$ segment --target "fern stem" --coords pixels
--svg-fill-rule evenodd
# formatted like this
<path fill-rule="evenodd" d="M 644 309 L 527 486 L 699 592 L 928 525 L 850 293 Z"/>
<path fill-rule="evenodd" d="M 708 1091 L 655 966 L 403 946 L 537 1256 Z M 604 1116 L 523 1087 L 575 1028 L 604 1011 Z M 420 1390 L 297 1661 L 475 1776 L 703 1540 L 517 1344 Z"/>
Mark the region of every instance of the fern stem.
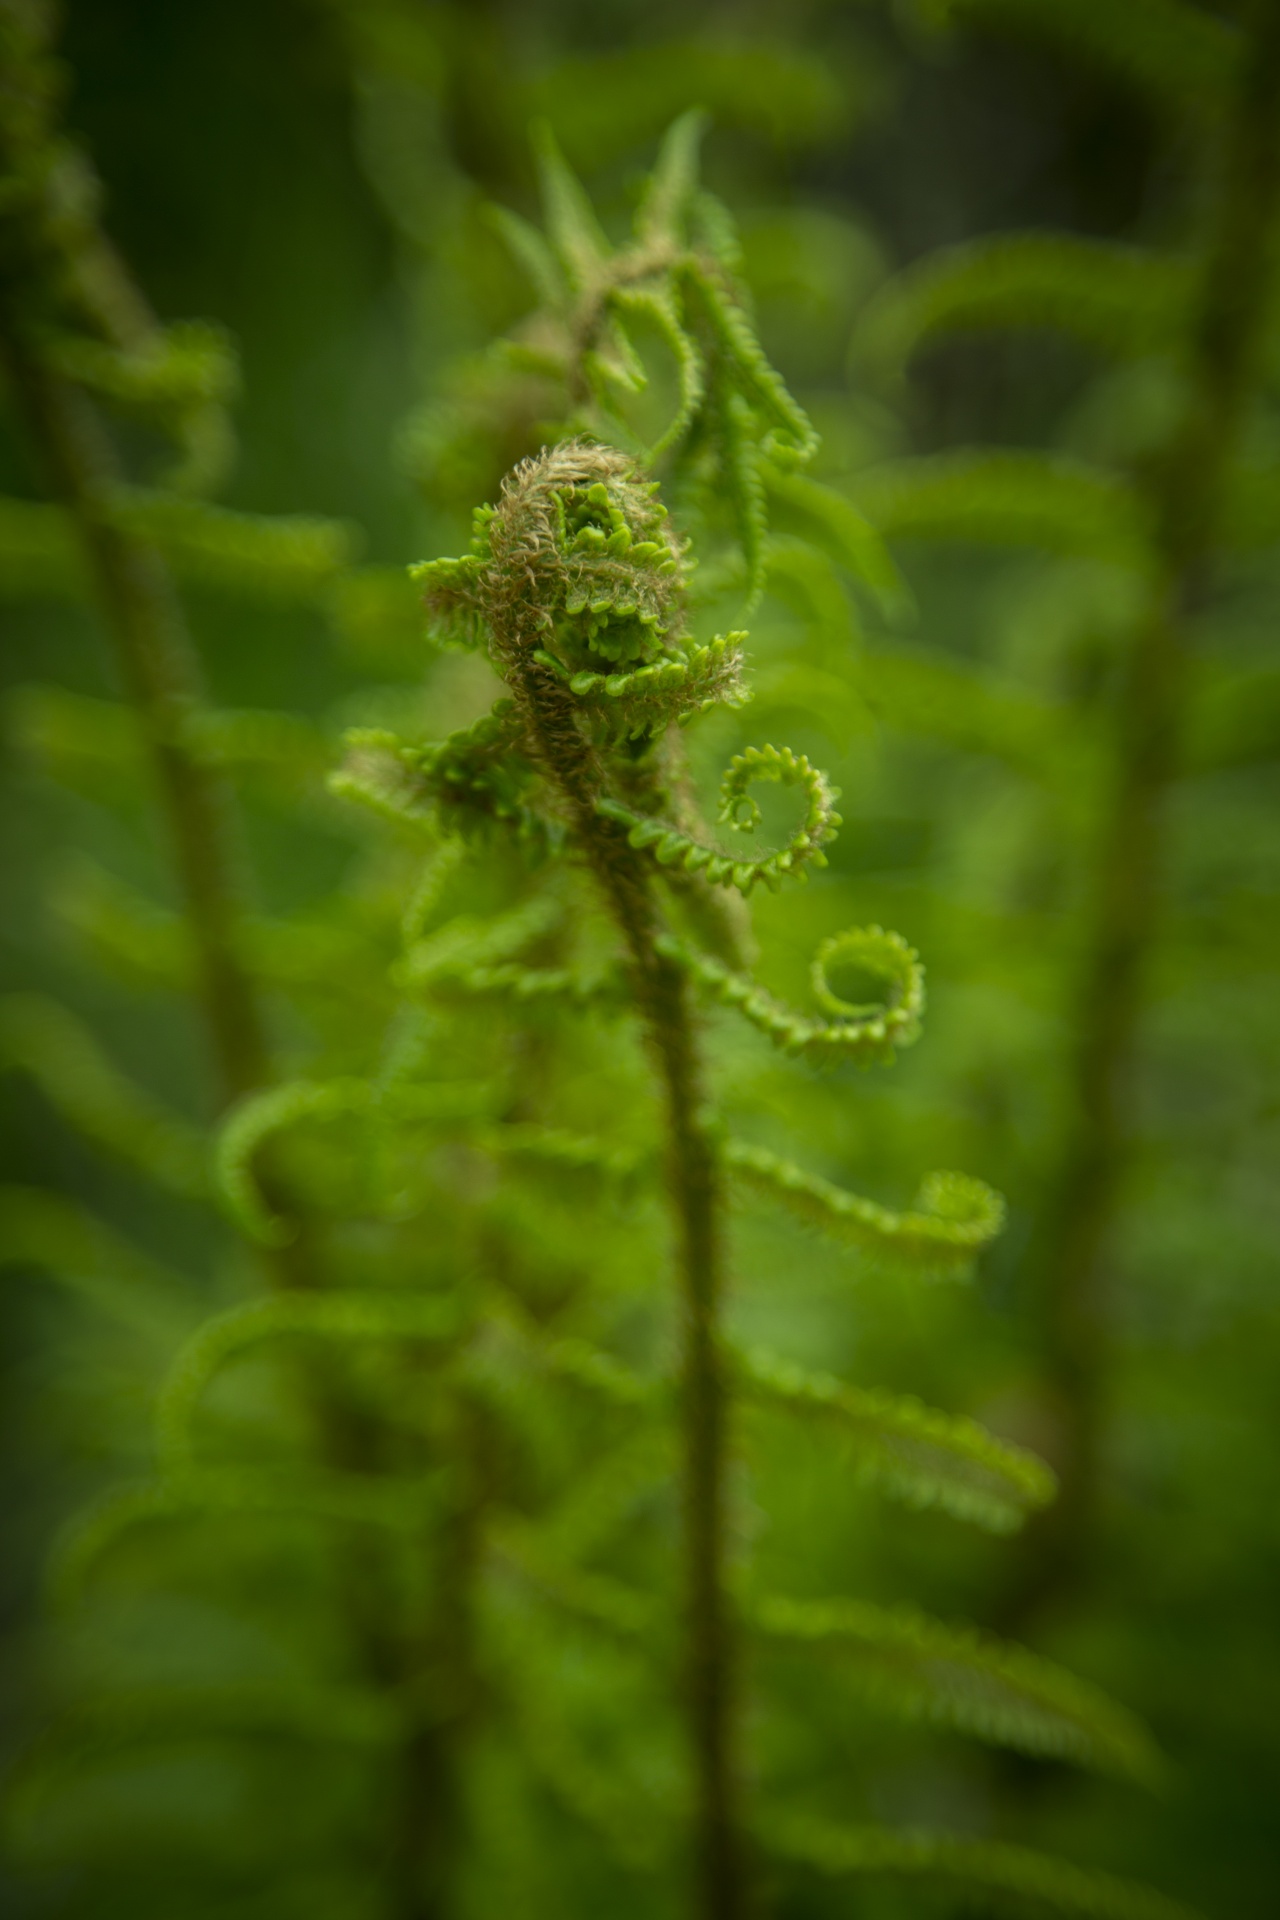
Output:
<path fill-rule="evenodd" d="M 1157 564 L 1145 613 L 1133 631 L 1116 713 L 1112 787 L 1099 830 L 1075 1026 L 1078 1039 L 1070 1073 L 1073 1108 L 1066 1145 L 1040 1236 L 1040 1308 L 1049 1378 L 1060 1423 L 1061 1500 L 1028 1528 L 1017 1590 L 1003 1619 L 1013 1625 L 1080 1578 L 1091 1518 L 1105 1349 L 1100 1292 L 1131 1130 L 1132 1086 L 1141 1033 L 1145 965 L 1159 930 L 1167 837 L 1166 799 L 1179 768 L 1179 743 L 1187 704 L 1188 624 L 1205 599 L 1224 488 L 1256 379 L 1271 280 L 1272 233 L 1280 208 L 1280 11 L 1263 0 L 1254 7 L 1252 47 L 1239 61 L 1239 94 L 1220 157 L 1215 229 L 1207 247 L 1194 329 L 1187 351 L 1188 399 L 1181 430 L 1146 486 L 1156 532 Z"/>
<path fill-rule="evenodd" d="M 125 684 L 149 751 L 195 951 L 199 985 L 222 1100 L 226 1103 L 266 1083 L 268 1062 L 263 1027 L 252 984 L 237 953 L 238 913 L 225 797 L 214 774 L 196 758 L 186 740 L 200 685 L 195 655 L 168 572 L 153 547 L 113 525 L 109 502 L 123 478 L 92 403 L 48 369 L 7 304 L 0 312 L 0 346 L 30 434 L 75 529 Z"/>
<path fill-rule="evenodd" d="M 636 999 L 663 1085 L 667 1144 L 667 1184 L 678 1235 L 678 1261 L 683 1294 L 684 1524 L 687 1701 L 696 1778 L 696 1883 L 698 1920 L 740 1920 L 744 1905 L 733 1754 L 734 1688 L 732 1635 L 726 1591 L 726 1372 L 721 1327 L 724 1274 L 722 1177 L 707 1120 L 705 1072 L 690 984 L 683 970 L 659 950 L 660 927 L 647 862 L 627 842 L 625 830 L 596 811 L 601 784 L 593 755 L 575 723 L 571 700 L 558 680 L 517 643 L 503 646 L 510 673 L 541 761 L 561 794 L 575 835 L 628 949 Z"/>

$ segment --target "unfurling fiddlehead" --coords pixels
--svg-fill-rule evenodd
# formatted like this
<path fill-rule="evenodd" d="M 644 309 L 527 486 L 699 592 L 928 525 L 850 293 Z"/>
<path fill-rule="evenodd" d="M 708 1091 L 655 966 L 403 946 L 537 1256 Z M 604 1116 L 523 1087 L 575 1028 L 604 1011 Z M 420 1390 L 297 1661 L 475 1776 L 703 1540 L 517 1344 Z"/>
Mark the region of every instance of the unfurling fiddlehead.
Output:
<path fill-rule="evenodd" d="M 731 1920 L 742 1912 L 741 1829 L 735 1768 L 734 1640 L 726 1589 L 726 1402 L 735 1378 L 722 1332 L 723 1224 L 730 1167 L 774 1187 L 867 1245 L 904 1252 L 904 1264 L 961 1269 L 999 1227 L 999 1203 L 977 1184 L 937 1175 L 920 1215 L 896 1216 L 727 1141 L 711 1119 L 693 991 L 700 986 L 786 1047 L 833 1059 L 884 1060 L 917 1036 L 923 1004 L 923 975 L 913 949 L 877 926 L 828 938 L 813 964 L 819 1018 L 795 1014 L 741 973 L 674 935 L 660 883 L 715 907 L 727 888 L 745 896 L 826 863 L 824 849 L 840 825 L 834 788 L 803 756 L 771 746 L 749 748 L 735 757 L 720 788 L 719 825 L 751 833 L 761 822 L 750 788 L 761 781 L 798 789 L 805 811 L 782 848 L 741 857 L 718 847 L 697 816 L 684 773 L 679 727 L 709 706 L 742 703 L 742 633 L 696 643 L 685 626 L 686 544 L 676 536 L 654 485 L 628 455 L 580 437 L 544 451 L 509 474 L 496 507 L 478 510 L 469 553 L 416 568 L 434 630 L 452 643 L 483 647 L 510 690 L 490 716 L 438 746 L 415 747 L 384 736 L 357 735 L 339 788 L 416 824 L 438 823 L 450 832 L 508 828 L 518 839 L 575 854 L 590 870 L 623 944 L 632 1002 L 642 1020 L 665 1096 L 668 1194 L 676 1228 L 684 1312 L 683 1393 L 687 1692 L 695 1769 L 699 1910 L 706 1920 Z M 870 1004 L 838 997 L 827 975 L 852 965 L 878 986 Z M 727 356 L 743 346 L 723 300 L 701 292 L 711 327 Z M 439 965 L 415 969 L 423 988 L 442 976 Z M 466 957 L 443 968 L 466 984 Z"/>

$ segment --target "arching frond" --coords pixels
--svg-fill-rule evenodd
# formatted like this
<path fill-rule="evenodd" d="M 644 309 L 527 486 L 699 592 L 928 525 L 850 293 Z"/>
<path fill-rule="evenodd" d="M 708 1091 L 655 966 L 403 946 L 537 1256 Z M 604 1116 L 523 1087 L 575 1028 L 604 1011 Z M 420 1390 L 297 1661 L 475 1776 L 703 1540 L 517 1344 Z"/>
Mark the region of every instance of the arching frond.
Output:
<path fill-rule="evenodd" d="M 75 1129 L 175 1192 L 188 1196 L 202 1194 L 208 1190 L 207 1149 L 198 1130 L 151 1094 L 133 1083 L 110 1061 L 88 1029 L 73 1014 L 42 994 L 11 995 L 0 1001 L 0 1067 L 22 1070 L 36 1083 L 47 1100 Z"/>
<path fill-rule="evenodd" d="M 769 1816 L 761 1839 L 777 1855 L 834 1876 L 899 1878 L 935 1882 L 981 1904 L 1021 1913 L 1062 1915 L 1074 1920 L 1196 1920 L 1192 1910 L 1145 1886 L 1007 1843 L 914 1830 L 839 1827 L 800 1813 Z"/>
<path fill-rule="evenodd" d="M 78 1204 L 55 1191 L 8 1184 L 0 1188 L 0 1266 L 38 1268 L 91 1307 L 152 1340 L 168 1342 L 191 1319 L 183 1280 Z"/>
<path fill-rule="evenodd" d="M 1188 263 L 1132 247 L 1071 236 L 1033 232 L 992 235 L 926 256 L 877 293 L 858 324 L 854 351 L 868 360 L 897 365 L 934 337 L 992 330 L 1051 328 L 1070 333 L 1103 352 L 1125 356 L 1169 349 L 1177 344 L 1187 323 L 1192 277 Z"/>
<path fill-rule="evenodd" d="M 431 1343 L 449 1342 L 459 1330 L 459 1309 L 453 1298 L 407 1292 L 348 1291 L 316 1294 L 284 1293 L 231 1308 L 207 1321 L 188 1341 L 175 1360 L 157 1401 L 157 1436 L 163 1460 L 184 1466 L 191 1451 L 191 1426 L 198 1404 L 210 1382 L 231 1358 L 263 1343 L 291 1337 L 318 1338 L 347 1345 L 360 1342 Z"/>
<path fill-rule="evenodd" d="M 335 1471 L 274 1472 L 255 1464 L 246 1468 L 187 1468 L 165 1479 L 116 1487 L 74 1517 L 56 1538 L 49 1568 L 49 1590 L 57 1606 L 75 1605 L 100 1561 L 139 1528 L 190 1521 L 202 1526 L 211 1516 L 295 1516 L 322 1524 L 373 1528 L 416 1537 L 440 1507 L 440 1475 L 411 1479 Z"/>
<path fill-rule="evenodd" d="M 753 1188 L 782 1203 L 804 1221 L 877 1258 L 935 1277 L 966 1277 L 975 1258 L 1002 1230 L 1006 1213 L 1000 1196 L 980 1181 L 955 1173 L 934 1173 L 922 1183 L 917 1209 L 903 1213 L 892 1211 L 806 1171 L 761 1148 L 730 1139 L 720 1149 L 730 1171 Z"/>
<path fill-rule="evenodd" d="M 229 1113 L 216 1141 L 215 1170 L 218 1190 L 231 1216 L 248 1236 L 267 1246 L 287 1245 L 296 1232 L 293 1224 L 271 1209 L 263 1194 L 254 1166 L 255 1156 L 268 1141 L 307 1120 L 328 1121 L 341 1116 L 367 1112 L 373 1095 L 368 1082 L 351 1079 L 331 1082 L 297 1081 L 247 1097 Z"/>
<path fill-rule="evenodd" d="M 1053 1498 L 1056 1482 L 1050 1470 L 1026 1450 L 999 1440 L 976 1422 L 942 1413 L 915 1399 L 855 1388 L 827 1374 L 812 1372 L 755 1348 L 736 1359 L 738 1389 L 750 1398 L 789 1409 L 843 1431 L 852 1439 L 854 1470 L 910 1506 L 938 1508 L 999 1533 L 1009 1531 Z"/>
<path fill-rule="evenodd" d="M 1137 1719 L 1094 1687 L 1028 1651 L 966 1627 L 949 1626 L 910 1608 L 885 1609 L 863 1601 L 818 1601 L 772 1598 L 758 1602 L 750 1615 L 755 1628 L 770 1638 L 829 1649 L 840 1656 L 861 1689 L 885 1712 L 952 1728 L 990 1743 L 1041 1756 L 1058 1758 L 1149 1785 L 1161 1779 L 1164 1764 L 1149 1734 Z"/>
<path fill-rule="evenodd" d="M 1036 547 L 1055 553 L 1083 556 L 1135 569 L 1147 565 L 1148 549 L 1143 514 L 1136 496 L 1124 485 L 1090 466 L 1061 457 L 1015 452 L 975 450 L 896 462 L 859 476 L 854 500 L 883 535 L 894 537 Z"/>

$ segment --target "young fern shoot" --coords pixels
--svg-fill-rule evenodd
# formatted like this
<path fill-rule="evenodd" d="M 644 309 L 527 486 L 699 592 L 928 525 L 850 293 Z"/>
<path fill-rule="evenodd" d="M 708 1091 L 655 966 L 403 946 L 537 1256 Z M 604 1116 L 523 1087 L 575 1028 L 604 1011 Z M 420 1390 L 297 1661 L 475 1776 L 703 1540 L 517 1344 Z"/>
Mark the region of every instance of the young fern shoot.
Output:
<path fill-rule="evenodd" d="M 802 756 L 768 746 L 735 759 L 723 783 L 720 822 L 749 831 L 759 819 L 749 786 L 772 781 L 799 788 L 805 803 L 802 822 L 781 850 L 738 860 L 718 850 L 687 795 L 677 724 L 714 704 L 741 701 L 741 633 L 696 646 L 684 627 L 686 547 L 674 533 L 656 489 L 627 454 L 580 437 L 524 462 L 507 479 L 497 508 L 478 509 L 471 553 L 418 568 L 431 618 L 455 637 L 484 645 L 511 692 L 491 718 L 440 748 L 415 751 L 361 738 L 341 787 L 380 806 L 456 810 L 465 791 L 480 820 L 541 818 L 543 835 L 589 868 L 624 948 L 629 987 L 663 1091 L 667 1191 L 676 1234 L 683 1313 L 683 1420 L 687 1702 L 695 1769 L 698 1911 L 708 1920 L 730 1920 L 744 1911 L 743 1820 L 738 1804 L 734 1631 L 727 1593 L 726 1490 L 728 1367 L 723 1327 L 726 1187 L 731 1159 L 714 1121 L 694 994 L 702 985 L 790 1049 L 870 1061 L 915 1036 L 922 999 L 921 969 L 906 943 L 876 927 L 844 934 L 819 957 L 826 965 L 851 955 L 885 983 L 884 1001 L 857 1007 L 836 999 L 818 968 L 822 1021 L 795 1015 L 740 974 L 674 936 L 660 883 L 710 899 L 717 888 L 744 894 L 825 863 L 824 848 L 839 826 L 835 790 Z M 929 1189 L 920 1239 L 950 1243 L 967 1260 L 1000 1224 L 994 1197 L 954 1179 Z"/>

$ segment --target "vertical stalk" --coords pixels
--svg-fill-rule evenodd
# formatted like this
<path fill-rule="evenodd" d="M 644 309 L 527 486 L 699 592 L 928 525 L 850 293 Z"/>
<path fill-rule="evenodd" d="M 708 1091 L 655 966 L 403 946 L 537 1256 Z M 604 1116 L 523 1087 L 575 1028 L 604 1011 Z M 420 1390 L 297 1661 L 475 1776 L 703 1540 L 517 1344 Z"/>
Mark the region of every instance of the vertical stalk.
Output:
<path fill-rule="evenodd" d="M 1040 1308 L 1049 1379 L 1061 1425 L 1061 1500 L 1027 1530 L 1020 1582 L 1009 1612 L 1016 1620 L 1079 1580 L 1092 1511 L 1104 1343 L 1099 1290 L 1131 1133 L 1132 1087 L 1139 1048 L 1145 967 L 1159 929 L 1168 790 L 1178 774 L 1180 738 L 1187 700 L 1188 625 L 1205 596 L 1227 473 L 1239 442 L 1256 374 L 1272 274 L 1273 232 L 1280 209 L 1280 8 L 1262 0 L 1252 8 L 1254 32 L 1242 38 L 1236 108 L 1225 131 L 1216 186 L 1216 224 L 1206 253 L 1193 331 L 1186 359 L 1186 407 L 1181 429 L 1145 487 L 1155 532 L 1155 566 L 1145 611 L 1133 633 L 1118 700 L 1111 792 L 1099 830 L 1075 1026 L 1078 1038 L 1070 1070 L 1072 1109 L 1066 1146 L 1039 1239 Z"/>
<path fill-rule="evenodd" d="M 664 1092 L 668 1191 L 676 1225 L 683 1310 L 684 1532 L 686 1632 L 685 1677 L 695 1778 L 695 1883 L 697 1920 L 741 1920 L 745 1907 L 733 1757 L 734 1689 L 733 1637 L 726 1592 L 726 1389 L 721 1348 L 721 1316 L 724 1281 L 721 1175 L 707 1125 L 705 1073 L 689 986 L 682 972 L 656 950 L 658 926 L 649 872 L 621 831 L 594 812 L 600 777 L 591 750 L 578 731 L 565 690 L 518 645 L 503 650 L 543 766 L 561 793 L 576 838 L 628 949 L 635 996 Z"/>
<path fill-rule="evenodd" d="M 214 773 L 197 759 L 188 745 L 188 720 L 200 691 L 196 659 L 168 573 L 153 548 L 112 524 L 111 497 L 123 478 L 91 403 L 43 365 L 15 316 L 0 309 L 0 341 L 15 396 L 75 532 L 151 762 L 193 945 L 199 986 L 221 1098 L 226 1103 L 266 1083 L 268 1062 L 262 1022 L 251 982 L 237 955 L 237 911 L 226 800 Z"/>

